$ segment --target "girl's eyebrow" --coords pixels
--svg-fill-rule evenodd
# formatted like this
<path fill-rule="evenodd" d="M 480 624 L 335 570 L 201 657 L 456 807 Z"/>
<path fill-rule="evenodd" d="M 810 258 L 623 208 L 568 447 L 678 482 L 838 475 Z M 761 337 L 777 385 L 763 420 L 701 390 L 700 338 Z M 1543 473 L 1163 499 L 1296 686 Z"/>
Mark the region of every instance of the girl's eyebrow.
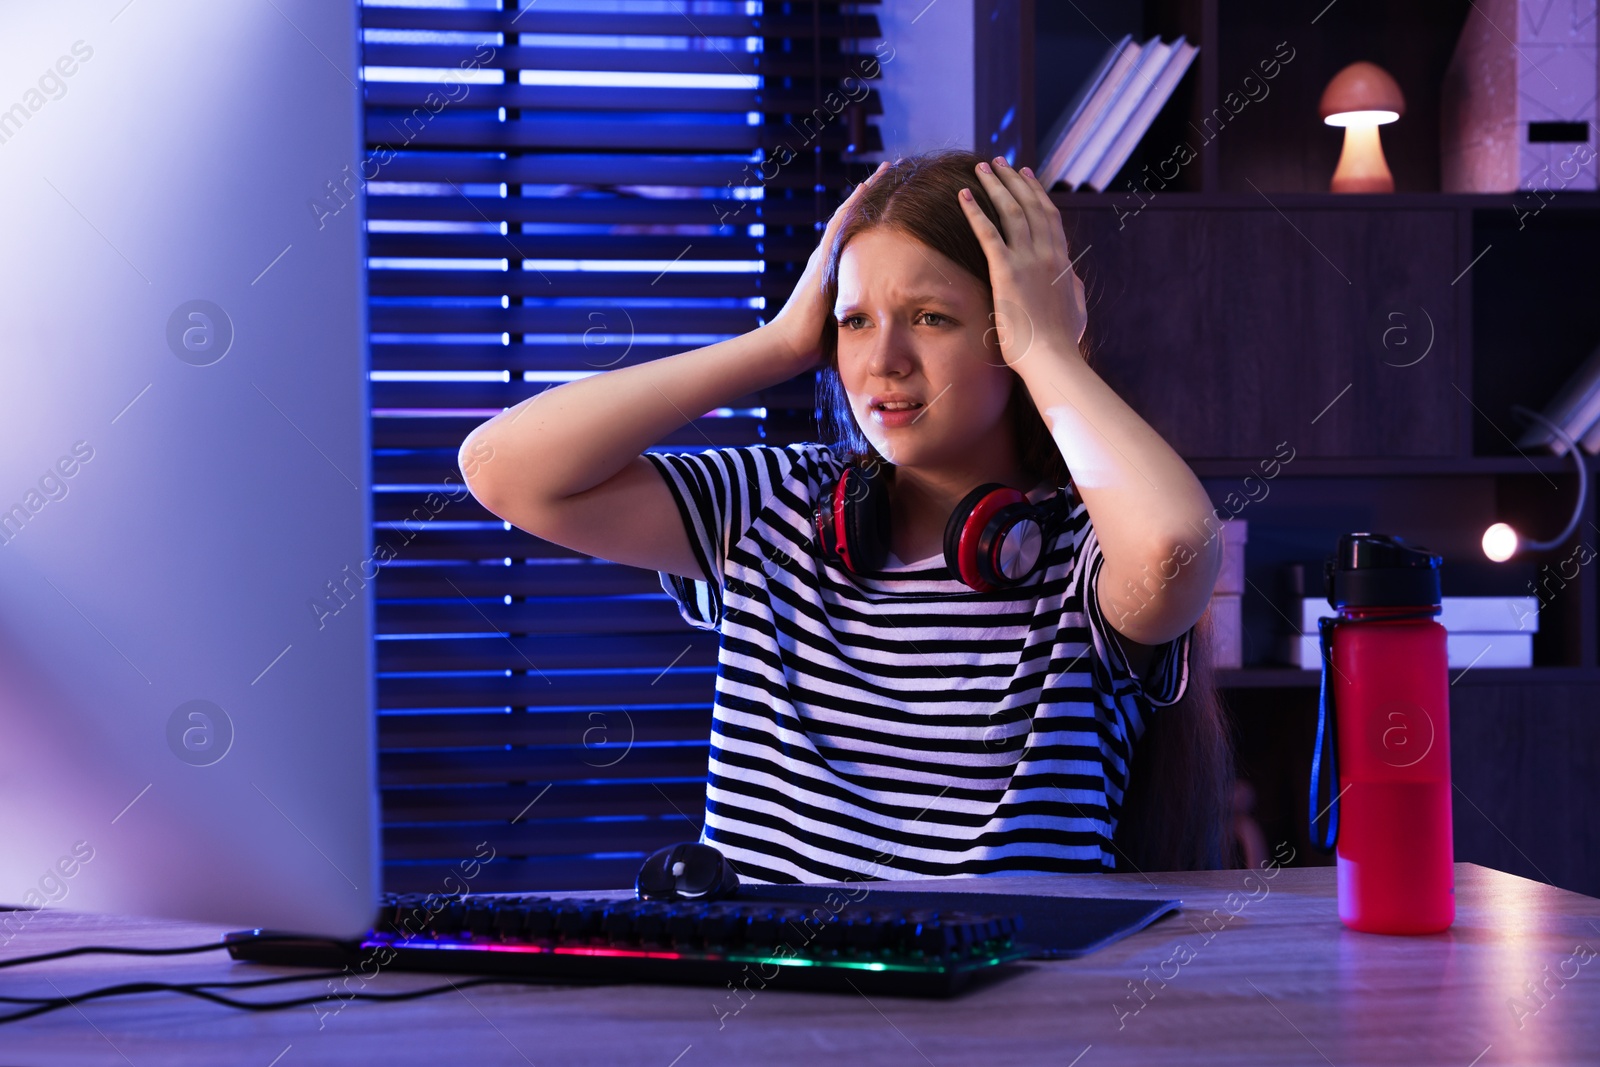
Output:
<path fill-rule="evenodd" d="M 955 307 L 954 302 L 944 296 L 934 293 L 921 293 L 909 295 L 905 299 L 905 303 L 914 305 L 936 303 L 946 307 Z M 840 307 L 836 314 L 842 314 L 859 308 L 859 303 L 851 302 Z"/>

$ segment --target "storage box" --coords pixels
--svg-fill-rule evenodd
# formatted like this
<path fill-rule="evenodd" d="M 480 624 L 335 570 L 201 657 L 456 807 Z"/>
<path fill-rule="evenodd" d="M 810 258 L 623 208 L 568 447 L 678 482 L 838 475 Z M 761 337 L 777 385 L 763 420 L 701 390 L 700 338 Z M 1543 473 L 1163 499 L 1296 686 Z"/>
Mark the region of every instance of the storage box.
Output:
<path fill-rule="evenodd" d="M 1211 624 L 1213 667 L 1220 669 L 1239 668 L 1242 664 L 1242 623 L 1241 600 L 1245 585 L 1245 548 L 1248 537 L 1248 524 L 1244 519 L 1222 520 L 1217 536 L 1223 544 L 1223 556 L 1209 605 Z"/>
<path fill-rule="evenodd" d="M 1562 190 L 1592 190 L 1597 187 L 1596 92 L 1600 79 L 1600 52 L 1596 52 L 1596 0 L 1566 0 L 1558 5 L 1545 0 L 1476 0 L 1467 12 L 1455 50 L 1441 80 L 1439 121 L 1441 189 L 1446 192 L 1502 192 L 1525 188 L 1547 194 Z M 1548 196 L 1528 197 L 1525 212 L 1535 214 Z"/>
<path fill-rule="evenodd" d="M 1213 667 L 1219 669 L 1239 668 L 1242 664 L 1242 623 L 1240 595 L 1220 593 L 1213 595 L 1210 601 Z"/>
<path fill-rule="evenodd" d="M 1241 519 L 1231 519 L 1222 521 L 1220 536 L 1224 543 L 1223 560 L 1214 588 L 1214 593 L 1242 595 L 1245 587 L 1245 571 L 1244 567 L 1245 549 L 1248 538 L 1248 522 Z"/>

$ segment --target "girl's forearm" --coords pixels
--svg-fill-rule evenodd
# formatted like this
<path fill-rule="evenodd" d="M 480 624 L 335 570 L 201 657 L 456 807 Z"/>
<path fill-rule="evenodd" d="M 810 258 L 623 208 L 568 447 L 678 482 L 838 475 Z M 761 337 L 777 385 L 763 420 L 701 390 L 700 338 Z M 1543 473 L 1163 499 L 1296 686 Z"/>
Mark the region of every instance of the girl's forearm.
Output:
<path fill-rule="evenodd" d="M 472 491 L 481 499 L 506 498 L 553 501 L 581 493 L 613 477 L 628 463 L 676 429 L 702 415 L 756 391 L 787 380 L 800 372 L 790 351 L 766 325 L 752 331 L 703 348 L 574 380 L 546 389 L 499 414 L 475 429 L 460 448 L 461 465 Z"/>
<path fill-rule="evenodd" d="M 1122 598 L 1128 580 L 1138 583 L 1143 575 L 1156 576 L 1159 591 L 1148 605 L 1151 583 L 1144 583 L 1145 599 L 1130 599 L 1127 607 L 1142 615 L 1134 640 L 1160 636 L 1161 631 L 1186 629 L 1206 606 L 1221 562 L 1221 538 L 1208 537 L 1207 518 L 1215 525 L 1213 502 L 1189 466 L 1076 352 L 1061 354 L 1035 350 L 1015 364 L 1066 463 L 1089 512 L 1106 561 L 1102 579 L 1112 576 L 1101 602 Z"/>

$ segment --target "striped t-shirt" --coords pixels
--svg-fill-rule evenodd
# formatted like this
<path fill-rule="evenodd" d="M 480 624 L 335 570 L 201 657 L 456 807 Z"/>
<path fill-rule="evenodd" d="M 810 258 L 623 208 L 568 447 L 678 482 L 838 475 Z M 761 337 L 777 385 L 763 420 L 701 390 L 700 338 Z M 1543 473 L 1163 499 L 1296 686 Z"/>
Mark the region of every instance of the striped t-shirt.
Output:
<path fill-rule="evenodd" d="M 702 840 L 728 856 L 745 880 L 783 883 L 917 878 L 941 875 L 1115 870 L 1112 841 L 1128 776 L 1130 750 L 1153 707 L 1179 700 L 1187 680 L 1190 631 L 1159 647 L 1142 680 L 1130 668 L 1092 592 L 1102 556 L 1085 504 L 1075 496 L 1069 518 L 1047 545 L 1044 568 L 1012 590 L 978 593 L 953 576 L 941 556 L 855 576 L 824 560 L 814 542 L 812 505 L 836 483 L 844 462 L 825 444 L 727 446 L 696 453 L 648 453 L 676 500 L 704 581 L 660 572 L 662 584 L 691 626 L 721 632 Z"/>

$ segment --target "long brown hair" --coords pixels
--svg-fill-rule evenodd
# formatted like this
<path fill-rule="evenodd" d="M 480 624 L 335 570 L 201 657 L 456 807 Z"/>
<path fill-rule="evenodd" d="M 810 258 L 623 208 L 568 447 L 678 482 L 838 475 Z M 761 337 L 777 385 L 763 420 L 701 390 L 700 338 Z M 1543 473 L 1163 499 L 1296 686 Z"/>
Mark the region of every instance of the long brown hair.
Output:
<path fill-rule="evenodd" d="M 1224 710 L 1213 684 L 1209 607 L 1192 630 L 1185 696 L 1171 706 L 1155 709 L 1136 748 L 1113 842 L 1120 865 L 1139 870 L 1209 869 L 1235 863 L 1230 830 L 1233 767 L 1232 742 Z M 942 149 L 899 159 L 880 173 L 841 221 L 822 279 L 827 309 L 837 300 L 839 255 L 851 238 L 870 229 L 885 226 L 940 252 L 977 279 L 993 302 L 988 260 L 956 198 L 962 188 L 970 189 L 976 203 L 1003 234 L 1001 218 L 974 170 L 981 157 L 964 149 Z M 860 431 L 838 372 L 837 325 L 831 313 L 824 316 L 817 396 L 821 438 L 845 463 L 885 462 Z M 1013 428 L 1018 456 L 1030 474 L 1057 487 L 1069 487 L 1072 475 L 1022 379 L 1013 372 L 1012 388 L 1004 416 Z M 1081 346 L 1087 362 L 1090 351 L 1088 334 Z"/>

